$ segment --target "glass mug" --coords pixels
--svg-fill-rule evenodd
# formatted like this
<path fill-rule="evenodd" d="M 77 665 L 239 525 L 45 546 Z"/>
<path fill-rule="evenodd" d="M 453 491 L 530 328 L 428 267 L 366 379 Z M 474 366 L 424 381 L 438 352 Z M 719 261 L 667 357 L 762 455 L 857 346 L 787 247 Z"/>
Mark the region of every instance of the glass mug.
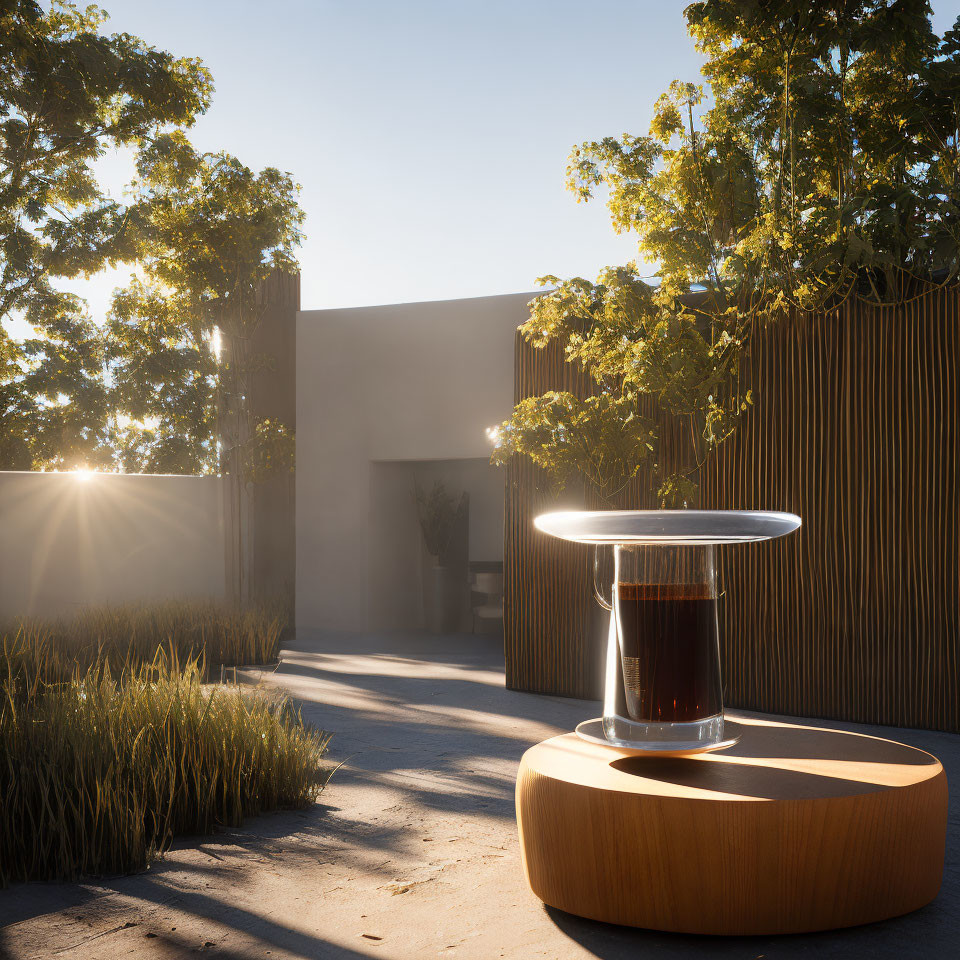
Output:
<path fill-rule="evenodd" d="M 604 694 L 603 729 L 606 740 L 615 745 L 662 749 L 707 746 L 723 741 L 724 728 L 718 634 L 716 577 L 713 545 L 635 545 L 614 544 L 611 600 L 606 599 L 600 583 L 600 546 L 594 546 L 594 589 L 598 602 L 610 613 Z"/>

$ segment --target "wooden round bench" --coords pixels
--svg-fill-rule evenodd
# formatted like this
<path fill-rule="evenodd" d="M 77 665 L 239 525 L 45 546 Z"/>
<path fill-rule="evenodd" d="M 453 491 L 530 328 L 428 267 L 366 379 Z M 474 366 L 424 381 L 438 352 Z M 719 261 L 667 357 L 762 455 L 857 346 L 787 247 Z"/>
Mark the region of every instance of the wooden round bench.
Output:
<path fill-rule="evenodd" d="M 932 901 L 941 885 L 947 814 L 947 781 L 939 760 L 924 751 L 884 739 L 835 730 L 738 717 L 727 721 L 727 733 L 742 736 L 738 744 L 721 752 L 672 759 L 639 757 L 614 748 L 590 744 L 571 733 L 545 741 L 525 752 L 517 777 L 517 811 L 524 868 L 532 891 L 548 905 L 591 919 L 661 930 L 703 934 L 770 934 L 823 930 L 871 922 L 912 911 Z"/>

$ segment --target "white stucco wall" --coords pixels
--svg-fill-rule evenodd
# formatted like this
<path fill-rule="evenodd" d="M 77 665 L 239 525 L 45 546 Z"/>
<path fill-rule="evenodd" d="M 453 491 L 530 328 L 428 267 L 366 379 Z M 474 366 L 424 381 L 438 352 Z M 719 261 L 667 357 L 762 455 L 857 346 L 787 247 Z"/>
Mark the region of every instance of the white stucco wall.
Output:
<path fill-rule="evenodd" d="M 505 420 L 513 406 L 515 328 L 529 316 L 527 306 L 534 293 L 468 299 L 335 310 L 302 311 L 297 318 L 297 627 L 360 630 L 370 627 L 369 587 L 373 530 L 371 522 L 371 464 L 378 461 L 444 461 L 489 458 L 490 448 L 484 429 Z M 502 481 L 499 501 L 490 496 L 487 481 L 481 496 L 474 493 L 471 525 L 485 523 L 483 530 L 470 533 L 488 554 L 502 548 Z"/>
<path fill-rule="evenodd" d="M 70 613 L 86 605 L 123 603 L 141 600 L 224 596 L 224 549 L 220 479 L 211 477 L 151 476 L 96 474 L 0 472 L 0 620 L 23 615 L 56 615 Z"/>

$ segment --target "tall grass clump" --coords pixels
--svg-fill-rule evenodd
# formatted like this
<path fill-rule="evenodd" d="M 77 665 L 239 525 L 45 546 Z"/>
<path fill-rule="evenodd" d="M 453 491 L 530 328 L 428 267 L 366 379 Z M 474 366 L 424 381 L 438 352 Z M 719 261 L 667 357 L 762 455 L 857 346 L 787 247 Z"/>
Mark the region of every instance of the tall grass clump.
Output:
<path fill-rule="evenodd" d="M 54 619 L 23 619 L 5 629 L 7 637 L 20 635 L 30 648 L 44 647 L 43 661 L 48 671 L 66 680 L 78 665 L 83 669 L 107 661 L 115 671 L 152 663 L 159 650 L 173 654 L 178 662 L 201 661 L 214 671 L 221 665 L 233 666 L 276 661 L 285 624 L 284 614 L 277 604 L 263 604 L 239 610 L 211 601 L 171 601 L 84 609 L 73 616 Z"/>
<path fill-rule="evenodd" d="M 4 640 L 0 656 L 0 884 L 31 880 L 70 879 L 87 874 L 116 874 L 142 869 L 167 848 L 177 834 L 204 834 L 221 825 L 237 825 L 244 817 L 273 809 L 305 807 L 314 801 L 324 782 L 321 766 L 329 738 L 307 726 L 287 700 L 257 689 L 248 691 L 205 684 L 196 660 L 181 667 L 173 656 L 118 676 L 104 660 L 77 671 L 67 680 L 51 682 L 45 647 L 31 644 L 22 637 Z"/>

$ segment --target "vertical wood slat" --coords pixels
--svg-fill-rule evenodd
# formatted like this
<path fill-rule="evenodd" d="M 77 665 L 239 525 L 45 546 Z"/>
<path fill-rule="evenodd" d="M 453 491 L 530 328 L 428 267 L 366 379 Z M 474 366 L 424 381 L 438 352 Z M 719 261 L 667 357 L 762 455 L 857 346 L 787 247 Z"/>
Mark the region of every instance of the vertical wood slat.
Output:
<path fill-rule="evenodd" d="M 895 308 L 850 303 L 822 315 L 791 317 L 766 329 L 756 337 L 744 374 L 757 399 L 736 434 L 719 449 L 702 476 L 701 494 L 704 507 L 791 510 L 804 518 L 803 531 L 784 540 L 721 549 L 721 639 L 727 704 L 781 713 L 960 731 L 960 322 L 960 292 L 955 286 Z M 534 515 L 556 505 L 539 470 L 519 460 L 507 468 L 505 638 L 508 687 L 577 697 L 599 697 L 604 625 L 592 597 L 589 549 L 544 538 L 531 527 Z M 560 388 L 584 395 L 592 387 L 554 346 L 537 351 L 517 337 L 516 399 Z M 582 491 L 568 491 L 566 505 L 583 504 Z M 623 506 L 637 506 L 640 493 L 631 490 Z M 668 432 L 664 446 L 679 442 Z"/>

